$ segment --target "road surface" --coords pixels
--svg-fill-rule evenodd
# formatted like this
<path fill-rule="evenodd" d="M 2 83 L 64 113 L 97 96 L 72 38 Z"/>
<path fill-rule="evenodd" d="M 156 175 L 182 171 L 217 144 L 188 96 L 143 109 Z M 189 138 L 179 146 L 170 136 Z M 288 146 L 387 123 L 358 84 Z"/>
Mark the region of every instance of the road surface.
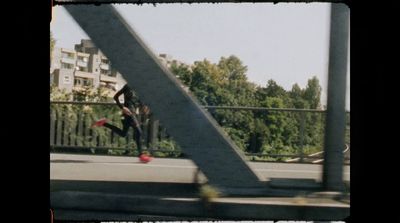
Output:
<path fill-rule="evenodd" d="M 191 160 L 187 159 L 154 158 L 152 162 L 145 164 L 141 163 L 136 157 L 127 157 L 109 156 L 87 155 L 55 154 L 50 154 L 50 179 L 55 180 L 81 180 L 104 181 L 141 182 L 189 183 L 195 182 L 196 177 L 197 167 Z M 250 164 L 257 173 L 261 176 L 263 181 L 267 181 L 273 178 L 284 178 L 295 179 L 300 178 L 321 181 L 322 177 L 322 165 L 318 164 L 304 164 L 282 163 L 260 162 L 250 162 Z M 344 168 L 343 177 L 345 181 L 350 181 L 350 168 L 347 164 Z M 203 182 L 207 179 L 200 173 L 198 176 L 198 182 Z"/>

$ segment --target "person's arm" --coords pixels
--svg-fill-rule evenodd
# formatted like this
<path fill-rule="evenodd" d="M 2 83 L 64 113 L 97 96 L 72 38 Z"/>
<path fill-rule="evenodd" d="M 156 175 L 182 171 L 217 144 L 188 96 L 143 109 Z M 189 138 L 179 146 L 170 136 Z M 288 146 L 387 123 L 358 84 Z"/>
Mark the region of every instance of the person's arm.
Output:
<path fill-rule="evenodd" d="M 127 87 L 127 85 L 123 85 L 125 86 L 117 92 L 114 96 L 115 97 L 113 97 L 116 102 L 118 106 L 119 107 L 121 108 L 123 113 L 127 115 L 131 115 L 132 114 L 130 110 L 127 107 L 123 106 L 119 100 L 120 95 L 124 94 L 125 91 Z"/>
<path fill-rule="evenodd" d="M 148 115 L 150 112 L 150 111 L 149 107 L 142 102 L 138 97 L 134 98 L 136 99 L 135 102 L 135 106 L 139 108 L 139 112 L 142 114 Z"/>
<path fill-rule="evenodd" d="M 149 115 L 150 113 L 150 109 L 147 105 L 143 104 L 141 104 L 140 108 L 140 112 L 145 115 Z"/>
<path fill-rule="evenodd" d="M 122 95 L 124 91 L 125 87 L 125 86 L 117 92 L 116 93 L 113 98 L 117 104 L 117 106 L 121 108 L 122 110 L 124 106 L 123 106 L 119 100 L 120 95 Z"/>

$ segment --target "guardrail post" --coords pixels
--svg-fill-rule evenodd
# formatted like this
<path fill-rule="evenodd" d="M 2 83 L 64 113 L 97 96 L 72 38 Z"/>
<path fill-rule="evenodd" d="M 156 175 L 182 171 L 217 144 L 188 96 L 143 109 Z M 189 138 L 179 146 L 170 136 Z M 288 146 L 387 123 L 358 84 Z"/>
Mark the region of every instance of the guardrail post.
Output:
<path fill-rule="evenodd" d="M 158 149 L 154 147 L 158 146 L 157 145 L 158 141 L 158 139 L 159 121 L 155 119 L 153 115 L 151 115 L 150 118 L 150 131 L 149 135 L 150 137 L 149 142 L 151 150 Z"/>
<path fill-rule="evenodd" d="M 305 123 L 305 119 L 306 117 L 305 112 L 300 112 L 300 155 L 299 153 L 300 157 L 300 163 L 303 163 L 304 161 L 304 150 L 303 146 L 304 142 L 304 133 Z"/>
<path fill-rule="evenodd" d="M 55 145 L 59 146 L 61 145 L 62 131 L 62 118 L 63 114 L 62 109 L 57 109 L 56 112 L 56 136 Z"/>
<path fill-rule="evenodd" d="M 55 128 L 57 119 L 56 115 L 56 111 L 53 109 L 51 109 L 50 118 L 50 146 L 54 146 L 55 144 L 55 136 L 56 132 Z"/>

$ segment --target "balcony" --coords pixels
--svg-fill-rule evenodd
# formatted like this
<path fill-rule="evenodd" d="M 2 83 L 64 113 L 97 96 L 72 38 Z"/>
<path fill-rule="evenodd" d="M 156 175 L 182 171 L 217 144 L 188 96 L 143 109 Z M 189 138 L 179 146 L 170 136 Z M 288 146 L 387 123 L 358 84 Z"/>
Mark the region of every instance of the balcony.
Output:
<path fill-rule="evenodd" d="M 89 58 L 90 54 L 81 52 L 77 52 L 77 55 L 78 57 Z"/>
<path fill-rule="evenodd" d="M 117 78 L 115 77 L 113 77 L 105 75 L 100 75 L 100 81 L 109 82 L 115 83 L 117 82 Z"/>
<path fill-rule="evenodd" d="M 75 71 L 75 77 L 86 78 L 94 79 L 95 78 L 95 74 L 87 72 L 81 71 L 77 71 L 79 70 Z"/>
<path fill-rule="evenodd" d="M 65 57 L 61 58 L 61 60 L 62 63 L 73 64 L 74 66 L 75 62 L 75 59 L 71 58 L 68 58 Z"/>
<path fill-rule="evenodd" d="M 77 63 L 78 66 L 81 67 L 87 67 L 88 66 L 88 62 L 82 61 L 84 60 L 78 60 Z"/>
<path fill-rule="evenodd" d="M 100 68 L 103 70 L 109 70 L 110 68 L 109 64 L 106 64 L 102 63 L 101 65 L 100 63 Z"/>

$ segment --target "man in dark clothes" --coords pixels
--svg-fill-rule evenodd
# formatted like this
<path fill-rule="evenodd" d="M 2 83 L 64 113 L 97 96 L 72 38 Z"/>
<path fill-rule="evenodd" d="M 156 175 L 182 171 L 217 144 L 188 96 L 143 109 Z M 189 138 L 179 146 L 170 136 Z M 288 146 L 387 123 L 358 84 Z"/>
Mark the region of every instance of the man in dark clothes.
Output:
<path fill-rule="evenodd" d="M 111 124 L 107 123 L 107 119 L 104 118 L 97 121 L 91 127 L 96 127 L 102 126 L 106 127 L 110 129 L 115 133 L 123 137 L 126 136 L 130 127 L 133 127 L 134 131 L 134 139 L 136 143 L 139 153 L 139 157 L 140 161 L 145 162 L 149 162 L 152 158 L 142 152 L 142 148 L 141 139 L 142 133 L 136 112 L 136 108 L 139 108 L 142 113 L 146 114 L 149 112 L 149 108 L 141 102 L 132 89 L 126 84 L 125 84 L 122 89 L 117 92 L 113 97 L 117 104 L 121 108 L 123 115 L 124 119 L 121 120 L 123 125 L 122 129 L 119 128 Z M 124 102 L 122 105 L 119 100 L 119 96 L 123 94 L 124 96 Z"/>

